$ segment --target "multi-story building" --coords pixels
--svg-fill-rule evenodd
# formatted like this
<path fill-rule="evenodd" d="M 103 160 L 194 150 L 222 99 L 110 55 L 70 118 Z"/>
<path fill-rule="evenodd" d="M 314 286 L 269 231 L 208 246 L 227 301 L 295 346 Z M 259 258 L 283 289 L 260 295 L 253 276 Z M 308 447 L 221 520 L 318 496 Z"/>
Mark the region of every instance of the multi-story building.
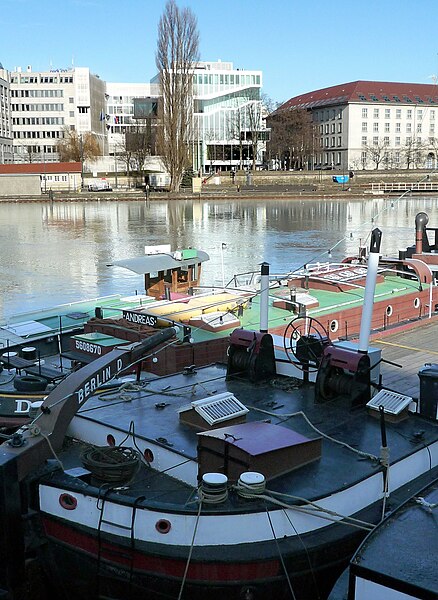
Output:
<path fill-rule="evenodd" d="M 75 130 L 79 135 L 88 131 L 95 134 L 102 149 L 102 160 L 94 162 L 104 170 L 109 170 L 126 150 L 129 134 L 137 132 L 143 123 L 134 112 L 134 106 L 155 106 L 155 114 L 160 95 L 159 76 L 154 77 L 150 83 L 106 83 L 87 68 L 75 68 L 35 72 L 29 66 L 24 70 L 17 68 L 12 72 L 0 69 L 0 93 L 2 100 L 0 131 L 0 160 L 7 163 L 7 156 L 11 162 L 55 162 L 59 160 L 58 145 L 67 130 Z M 192 157 L 194 171 L 213 172 L 261 164 L 265 147 L 266 131 L 263 119 L 260 93 L 262 85 L 262 72 L 234 69 L 232 62 L 199 62 L 194 69 Z"/>
<path fill-rule="evenodd" d="M 194 70 L 194 145 L 193 149 L 194 169 L 209 172 L 247 167 L 253 164 L 258 165 L 262 163 L 265 148 L 266 132 L 263 119 L 261 98 L 262 72 L 235 68 L 231 62 L 199 62 Z"/>
<path fill-rule="evenodd" d="M 319 148 L 308 165 L 309 168 L 364 169 L 414 168 L 433 167 L 437 164 L 438 146 L 438 89 L 437 85 L 365 81 L 355 81 L 310 92 L 292 98 L 276 110 L 280 111 L 295 108 L 305 109 L 311 113 L 316 132 L 319 137 Z"/>
<path fill-rule="evenodd" d="M 75 130 L 80 135 L 86 132 L 93 132 L 99 141 L 103 154 L 107 153 L 105 111 L 105 82 L 84 67 L 52 70 L 45 72 L 34 72 L 29 65 L 24 72 L 19 68 L 9 74 L 10 82 L 10 104 L 13 139 L 14 162 L 55 162 L 59 160 L 58 149 L 59 141 L 63 138 L 66 129 Z"/>
<path fill-rule="evenodd" d="M 4 164 L 13 160 L 12 141 L 12 133 L 10 117 L 10 102 L 9 97 L 10 93 L 9 74 L 7 70 L 3 68 L 3 66 L 0 62 L 0 163 Z"/>
<path fill-rule="evenodd" d="M 149 83 L 106 83 L 106 118 L 108 134 L 108 146 L 110 155 L 118 154 L 125 151 L 126 147 L 126 134 L 136 131 L 139 126 L 139 120 L 134 117 L 134 99 L 142 97 L 150 97 L 153 86 Z"/>

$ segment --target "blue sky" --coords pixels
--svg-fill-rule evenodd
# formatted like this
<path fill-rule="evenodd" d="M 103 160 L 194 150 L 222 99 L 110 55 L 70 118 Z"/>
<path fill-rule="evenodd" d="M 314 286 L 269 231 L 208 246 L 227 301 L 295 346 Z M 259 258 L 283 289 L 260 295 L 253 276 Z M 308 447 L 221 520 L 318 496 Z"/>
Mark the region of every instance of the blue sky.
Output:
<path fill-rule="evenodd" d="M 262 70 L 264 74 L 264 92 L 275 101 L 284 101 L 293 96 L 315 89 L 359 79 L 432 83 L 431 76 L 438 75 L 438 2 L 434 0 L 398 0 L 334 1 L 276 0 L 272 2 L 257 0 L 177 0 L 177 5 L 190 7 L 198 19 L 201 59 L 231 61 L 236 67 Z M 87 66 L 105 80 L 113 82 L 148 82 L 155 73 L 155 54 L 158 22 L 166 0 L 6 0 L 0 0 L 0 61 L 7 70 L 32 65 L 34 71 L 74 66 Z"/>

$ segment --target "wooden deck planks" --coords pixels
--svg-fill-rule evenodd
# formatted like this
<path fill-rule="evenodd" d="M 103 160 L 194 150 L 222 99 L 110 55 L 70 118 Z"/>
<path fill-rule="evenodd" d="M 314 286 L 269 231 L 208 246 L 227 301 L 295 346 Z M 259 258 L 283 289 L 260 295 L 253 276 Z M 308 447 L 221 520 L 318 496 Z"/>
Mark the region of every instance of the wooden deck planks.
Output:
<path fill-rule="evenodd" d="M 385 363 L 381 363 L 381 371 L 384 386 L 404 394 L 418 398 L 420 391 L 420 379 L 418 375 L 419 370 L 427 363 L 438 363 L 438 320 L 434 319 L 430 321 L 424 321 L 411 329 L 390 334 L 386 332 L 383 336 L 372 341 L 371 345 L 382 349 L 382 359 L 402 365 L 401 369 Z"/>

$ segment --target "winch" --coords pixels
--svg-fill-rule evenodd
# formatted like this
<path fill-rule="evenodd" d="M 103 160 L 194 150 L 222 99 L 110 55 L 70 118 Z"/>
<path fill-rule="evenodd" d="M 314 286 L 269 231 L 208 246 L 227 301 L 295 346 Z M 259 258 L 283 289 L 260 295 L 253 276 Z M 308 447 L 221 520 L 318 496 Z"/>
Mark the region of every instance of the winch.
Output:
<path fill-rule="evenodd" d="M 370 358 L 368 354 L 331 345 L 324 349 L 322 358 L 315 384 L 315 402 L 323 402 L 344 396 L 350 400 L 352 407 L 366 404 L 371 397 L 370 373 L 371 369 Z"/>
<path fill-rule="evenodd" d="M 230 336 L 230 344 L 228 352 L 227 377 L 234 375 L 234 376 L 247 377 L 252 381 L 257 381 L 269 378 L 276 374 L 275 358 L 272 335 L 266 333 L 262 333 L 250 330 L 235 329 Z"/>

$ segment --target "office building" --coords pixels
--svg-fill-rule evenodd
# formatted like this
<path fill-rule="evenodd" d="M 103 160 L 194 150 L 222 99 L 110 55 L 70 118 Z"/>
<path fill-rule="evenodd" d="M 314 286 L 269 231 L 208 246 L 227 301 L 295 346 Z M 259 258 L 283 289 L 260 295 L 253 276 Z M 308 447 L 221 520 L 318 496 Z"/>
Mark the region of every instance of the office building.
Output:
<path fill-rule="evenodd" d="M 89 68 L 84 67 L 65 69 L 55 69 L 44 72 L 34 72 L 29 64 L 24 71 L 19 67 L 9 74 L 10 86 L 10 108 L 13 142 L 14 162 L 55 162 L 59 160 L 58 145 L 66 129 L 74 130 L 80 135 L 86 132 L 95 133 L 101 147 L 103 156 L 107 151 L 105 113 L 105 82 L 90 72 Z"/>
<path fill-rule="evenodd" d="M 316 168 L 354 169 L 431 168 L 437 166 L 438 140 L 437 134 L 438 110 L 438 86 L 431 84 L 399 83 L 368 81 L 356 81 L 309 92 L 292 98 L 279 107 L 278 112 L 296 108 L 310 111 L 319 141 L 319 148 L 307 165 L 309 169 Z"/>

